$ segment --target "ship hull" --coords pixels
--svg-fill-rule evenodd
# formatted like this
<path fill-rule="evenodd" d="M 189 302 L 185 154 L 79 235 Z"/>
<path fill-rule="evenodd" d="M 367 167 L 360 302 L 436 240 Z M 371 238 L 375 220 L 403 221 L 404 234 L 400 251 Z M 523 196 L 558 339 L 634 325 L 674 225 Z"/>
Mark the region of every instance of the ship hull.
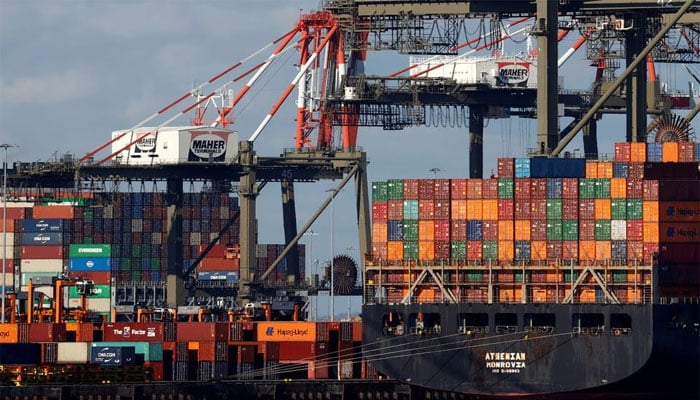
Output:
<path fill-rule="evenodd" d="M 501 396 L 539 395 L 569 392 L 592 391 L 698 393 L 698 342 L 697 325 L 693 328 L 693 321 L 697 322 L 698 306 L 694 305 L 508 304 L 378 304 L 363 306 L 363 335 L 365 355 L 377 369 L 391 378 L 428 388 L 470 394 Z M 429 326 L 416 330 L 415 316 L 424 316 Z M 395 332 L 396 318 L 405 318 L 405 331 Z M 473 321 L 487 321 L 477 327 L 473 326 Z M 393 320 L 387 321 L 390 312 Z"/>

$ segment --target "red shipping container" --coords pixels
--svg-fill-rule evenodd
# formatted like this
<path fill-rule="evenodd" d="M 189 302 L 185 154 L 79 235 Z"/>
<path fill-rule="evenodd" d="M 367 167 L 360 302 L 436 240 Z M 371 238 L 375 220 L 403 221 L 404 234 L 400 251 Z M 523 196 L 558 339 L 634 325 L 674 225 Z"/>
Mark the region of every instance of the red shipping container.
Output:
<path fill-rule="evenodd" d="M 116 322 L 104 324 L 103 336 L 105 341 L 123 341 L 128 342 L 132 341 L 153 342 L 165 342 L 165 323 L 132 323 Z"/>
<path fill-rule="evenodd" d="M 229 323 L 219 323 L 213 322 L 209 323 L 203 322 L 194 323 L 188 322 L 177 323 L 177 342 L 204 341 L 228 341 Z"/>
<path fill-rule="evenodd" d="M 528 199 L 517 199 L 517 197 L 515 201 L 514 220 L 529 220 L 531 217 L 532 200 Z"/>
<path fill-rule="evenodd" d="M 15 223 L 15 219 L 8 219 L 4 220 L 4 222 L 1 220 L 2 218 L 2 211 L 0 211 L 0 228 L 0 232 L 6 231 L 7 232 L 14 232 Z M 5 225 L 5 229 L 3 231 L 3 222 Z"/>
<path fill-rule="evenodd" d="M 493 241 L 498 240 L 498 221 L 483 221 L 482 226 L 482 240 L 489 241 Z"/>
<path fill-rule="evenodd" d="M 667 201 L 659 203 L 659 221 L 666 222 L 700 222 L 700 202 L 682 201 L 670 202 Z"/>
<path fill-rule="evenodd" d="M 533 219 L 531 222 L 531 240 L 536 241 L 541 241 L 547 239 L 547 221 L 544 219 Z"/>
<path fill-rule="evenodd" d="M 510 199 L 498 199 L 498 220 L 514 220 L 514 200 Z"/>
<path fill-rule="evenodd" d="M 434 179 L 434 199 L 439 199 L 446 200 L 444 199 L 450 200 L 450 179 Z"/>
<path fill-rule="evenodd" d="M 434 252 L 436 260 L 447 260 L 451 258 L 451 243 L 448 241 L 436 240 L 434 243 Z"/>
<path fill-rule="evenodd" d="M 563 241 L 562 256 L 563 260 L 578 260 L 579 241 L 572 241 Z"/>
<path fill-rule="evenodd" d="M 450 241 L 450 220 L 435 220 L 434 223 L 434 240 L 439 241 Z"/>
<path fill-rule="evenodd" d="M 482 194 L 484 199 L 498 199 L 498 179 L 484 179 L 483 182 Z"/>
<path fill-rule="evenodd" d="M 309 361 L 315 357 L 315 347 L 316 343 L 312 342 L 279 342 L 279 361 Z"/>
<path fill-rule="evenodd" d="M 20 251 L 21 258 L 44 259 L 63 258 L 63 246 L 20 246 Z"/>
<path fill-rule="evenodd" d="M 514 178 L 514 158 L 497 158 L 497 173 L 499 178 Z"/>
<path fill-rule="evenodd" d="M 15 273 L 15 269 L 14 264 L 15 260 L 13 259 L 6 259 L 4 260 L 5 266 L 5 272 L 8 274 L 13 274 Z M 3 261 L 1 259 L 0 262 L 0 268 L 2 268 Z M 0 282 L 1 280 L 3 278 L 0 278 Z M 16 272 L 19 273 L 19 270 Z"/>
<path fill-rule="evenodd" d="M 531 199 L 547 199 L 547 178 L 530 178 L 531 188 Z"/>
<path fill-rule="evenodd" d="M 595 220 L 579 220 L 579 240 L 588 241 L 595 240 Z"/>
<path fill-rule="evenodd" d="M 151 370 L 151 381 L 164 381 L 164 361 L 145 361 L 143 364 Z"/>
<path fill-rule="evenodd" d="M 659 192 L 659 182 L 656 180 L 644 180 L 643 183 L 643 200 L 650 201 L 654 201 L 658 200 Z"/>
<path fill-rule="evenodd" d="M 514 178 L 514 197 L 516 200 L 521 199 L 519 200 L 525 199 L 529 200 L 531 196 L 531 184 L 529 178 Z"/>
<path fill-rule="evenodd" d="M 694 158 L 694 148 L 695 142 L 678 142 L 678 162 L 691 162 L 695 161 Z"/>
<path fill-rule="evenodd" d="M 580 199 L 578 204 L 579 208 L 579 219 L 588 219 L 592 220 L 595 219 L 595 199 Z"/>
<path fill-rule="evenodd" d="M 579 218 L 579 203 L 578 199 L 562 199 L 562 219 L 566 219 L 575 220 Z"/>
<path fill-rule="evenodd" d="M 484 183 L 482 179 L 467 179 L 467 199 L 472 200 L 483 199 L 483 183 Z"/>
<path fill-rule="evenodd" d="M 26 208 L 22 207 L 11 207 L 7 206 L 7 221 L 12 220 L 21 219 L 25 219 Z M 4 214 L 4 207 L 0 207 L 0 219 L 2 219 Z M 1 228 L 1 222 L 0 224 L 0 230 Z"/>
<path fill-rule="evenodd" d="M 75 277 L 87 280 L 92 280 L 95 284 L 99 284 L 103 285 L 106 284 L 111 284 L 112 275 L 110 271 L 73 271 L 70 273 L 71 277 Z M 131 276 L 129 276 L 129 281 L 131 281 Z"/>
<path fill-rule="evenodd" d="M 643 240 L 643 228 L 644 224 L 642 220 L 627 220 L 627 240 Z"/>
<path fill-rule="evenodd" d="M 640 240 L 629 240 L 627 243 L 627 259 L 631 261 L 632 260 L 643 260 L 644 255 L 644 251 L 643 242 Z"/>
<path fill-rule="evenodd" d="M 210 249 L 205 258 L 225 258 L 226 245 L 220 244 L 216 244 Z M 198 255 L 203 253 L 206 248 L 207 248 L 208 244 L 204 244 L 199 246 L 198 251 Z"/>
<path fill-rule="evenodd" d="M 533 198 L 531 201 L 531 219 L 546 219 L 547 215 L 547 198 Z"/>
<path fill-rule="evenodd" d="M 239 271 L 239 259 L 208 258 L 204 257 L 201 261 L 199 265 L 199 271 Z"/>
<path fill-rule="evenodd" d="M 696 243 L 700 242 L 700 225 L 696 223 L 678 222 L 663 222 L 659 224 L 659 238 L 661 243 L 667 243 L 671 242 L 682 243 Z"/>
<path fill-rule="evenodd" d="M 450 209 L 451 201 L 442 199 L 444 200 L 435 200 L 434 205 L 434 219 L 450 219 Z"/>
<path fill-rule="evenodd" d="M 644 195 L 644 180 L 638 179 L 627 179 L 627 188 L 626 190 L 627 194 L 627 198 L 634 199 L 643 199 Z"/>
<path fill-rule="evenodd" d="M 483 241 L 467 241 L 467 259 L 472 260 L 481 260 L 483 252 Z"/>
<path fill-rule="evenodd" d="M 75 212 L 73 206 L 61 206 L 55 205 L 47 206 L 37 205 L 32 208 L 32 218 L 37 219 L 73 219 Z"/>
<path fill-rule="evenodd" d="M 419 199 L 424 200 L 434 200 L 434 191 L 435 187 L 433 179 L 419 179 L 418 191 Z"/>
<path fill-rule="evenodd" d="M 579 183 L 578 178 L 562 178 L 562 199 L 578 199 L 578 195 Z"/>
<path fill-rule="evenodd" d="M 623 162 L 629 162 L 631 157 L 631 143 L 625 142 L 619 142 L 614 144 L 614 161 Z"/>
<path fill-rule="evenodd" d="M 374 259 L 377 260 L 387 260 L 388 258 L 388 246 L 387 242 L 373 242 L 372 245 L 372 254 Z"/>
<path fill-rule="evenodd" d="M 415 179 L 403 179 L 403 199 L 419 199 L 419 180 Z"/>
<path fill-rule="evenodd" d="M 403 204 L 403 200 L 392 199 L 387 201 L 387 218 L 391 220 L 400 220 L 404 219 L 403 210 L 404 206 Z"/>
<path fill-rule="evenodd" d="M 630 179 L 640 180 L 644 178 L 644 162 L 630 162 L 628 165 L 628 176 L 626 176 Z"/>
<path fill-rule="evenodd" d="M 450 181 L 451 189 L 450 187 L 451 193 L 451 199 L 460 200 L 467 200 L 467 179 L 453 179 Z"/>
<path fill-rule="evenodd" d="M 659 243 L 648 242 L 644 242 L 643 255 L 644 262 L 645 264 L 649 264 L 652 262 L 652 258 L 654 254 L 658 254 L 659 252 Z"/>
<path fill-rule="evenodd" d="M 435 207 L 435 200 L 419 200 L 418 207 L 418 215 L 420 220 L 429 220 L 434 219 Z"/>
<path fill-rule="evenodd" d="M 563 248 L 562 241 L 547 241 L 547 259 L 553 260 L 556 259 L 561 259 L 563 255 Z"/>
<path fill-rule="evenodd" d="M 29 325 L 29 342 L 33 343 L 52 342 L 61 342 L 66 340 L 66 323 L 33 323 Z"/>
<path fill-rule="evenodd" d="M 659 201 L 696 201 L 700 200 L 700 182 L 697 180 L 682 180 L 674 181 L 668 180 L 668 181 L 659 181 Z"/>
<path fill-rule="evenodd" d="M 386 222 L 388 219 L 388 203 L 385 201 L 378 201 L 372 203 L 372 222 Z"/>
<path fill-rule="evenodd" d="M 451 225 L 450 240 L 455 241 L 463 241 L 467 240 L 467 220 L 452 220 Z"/>

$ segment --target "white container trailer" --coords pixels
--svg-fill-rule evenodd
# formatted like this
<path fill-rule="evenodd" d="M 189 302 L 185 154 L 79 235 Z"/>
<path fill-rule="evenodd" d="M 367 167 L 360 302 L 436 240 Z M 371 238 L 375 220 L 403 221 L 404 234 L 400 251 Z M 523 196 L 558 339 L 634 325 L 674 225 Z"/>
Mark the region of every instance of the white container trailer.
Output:
<path fill-rule="evenodd" d="M 111 148 L 114 159 L 118 164 L 137 165 L 179 164 L 212 162 L 217 163 L 231 163 L 236 161 L 238 146 L 238 135 L 236 131 L 219 128 L 187 126 L 183 127 L 163 127 L 159 129 L 155 127 L 143 127 L 133 130 L 120 130 L 112 132 L 112 143 Z"/>
<path fill-rule="evenodd" d="M 482 84 L 494 87 L 518 87 L 537 88 L 537 75 L 536 66 L 531 59 L 523 57 L 506 56 L 498 57 L 459 57 L 437 56 L 435 57 L 410 57 L 410 63 L 412 67 L 409 74 L 422 78 L 436 78 L 453 79 L 456 83 L 471 85 Z"/>

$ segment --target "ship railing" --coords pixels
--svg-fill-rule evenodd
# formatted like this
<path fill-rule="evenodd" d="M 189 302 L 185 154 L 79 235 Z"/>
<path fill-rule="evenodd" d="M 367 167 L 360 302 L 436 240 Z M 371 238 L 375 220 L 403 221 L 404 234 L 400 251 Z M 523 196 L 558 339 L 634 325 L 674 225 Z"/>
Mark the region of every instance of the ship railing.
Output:
<path fill-rule="evenodd" d="M 533 333 L 546 334 L 552 334 L 556 331 L 554 326 L 527 326 L 523 328 L 525 332 Z"/>
<path fill-rule="evenodd" d="M 632 328 L 628 327 L 613 327 L 610 331 L 610 335 L 615 336 L 630 336 L 632 333 Z"/>
<path fill-rule="evenodd" d="M 700 304 L 700 297 L 661 297 L 660 299 L 660 303 L 663 304 Z"/>
<path fill-rule="evenodd" d="M 478 334 L 489 333 L 489 327 L 487 326 L 459 326 L 458 328 L 458 332 L 459 334 L 470 335 L 476 335 Z"/>
<path fill-rule="evenodd" d="M 572 333 L 576 334 L 585 335 L 589 335 L 596 336 L 601 335 L 605 333 L 605 327 L 603 326 L 583 326 L 579 327 L 577 326 L 572 328 Z"/>
<path fill-rule="evenodd" d="M 507 325 L 496 325 L 495 327 L 495 331 L 497 334 L 501 334 L 514 333 L 518 331 L 518 327 L 517 326 Z"/>

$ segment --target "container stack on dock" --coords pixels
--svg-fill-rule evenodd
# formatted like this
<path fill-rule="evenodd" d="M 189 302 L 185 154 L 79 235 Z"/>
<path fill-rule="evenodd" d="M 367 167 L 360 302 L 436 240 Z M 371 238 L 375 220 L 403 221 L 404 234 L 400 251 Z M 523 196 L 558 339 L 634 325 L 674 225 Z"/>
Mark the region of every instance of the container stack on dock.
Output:
<path fill-rule="evenodd" d="M 498 158 L 498 175 L 488 179 L 394 179 L 372 183 L 372 263 L 367 268 L 366 281 L 376 302 L 438 302 L 451 295 L 463 302 L 559 302 L 570 296 L 575 282 L 578 288 L 573 294 L 575 302 L 604 302 L 606 296 L 591 276 L 577 282 L 588 266 L 600 266 L 613 294 L 622 303 L 650 302 L 651 265 L 658 262 L 662 296 L 696 295 L 699 282 L 700 242 L 698 235 L 700 216 L 700 189 L 698 143 L 617 143 L 613 161 L 594 161 L 572 158 Z M 688 282 L 682 288 L 676 282 Z"/>

